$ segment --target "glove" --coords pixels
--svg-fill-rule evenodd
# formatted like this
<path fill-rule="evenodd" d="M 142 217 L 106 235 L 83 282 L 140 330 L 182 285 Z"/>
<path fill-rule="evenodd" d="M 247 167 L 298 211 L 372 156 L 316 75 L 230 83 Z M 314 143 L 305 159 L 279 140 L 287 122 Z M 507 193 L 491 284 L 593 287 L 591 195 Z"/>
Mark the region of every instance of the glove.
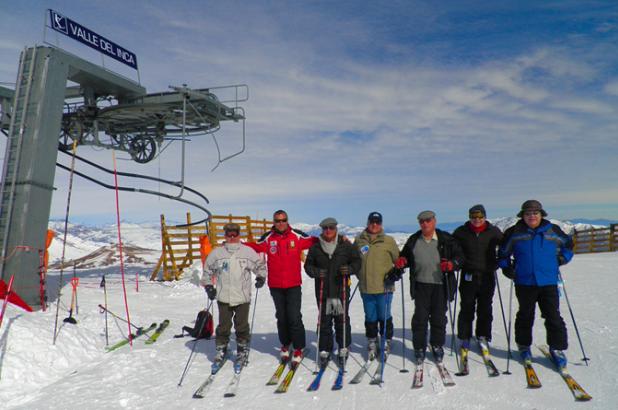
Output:
<path fill-rule="evenodd" d="M 350 276 L 350 266 L 348 265 L 342 265 L 339 269 L 341 276 L 348 277 Z"/>
<path fill-rule="evenodd" d="M 258 276 L 255 280 L 255 287 L 258 289 L 264 286 L 265 282 L 265 278 L 263 277 Z"/>
<path fill-rule="evenodd" d="M 392 268 L 386 275 L 385 282 L 388 283 L 393 283 L 401 279 L 404 272 L 404 269 Z"/>
<path fill-rule="evenodd" d="M 452 261 L 450 261 L 452 260 L 442 259 L 440 263 L 440 268 L 443 273 L 450 272 L 452 272 L 454 269 L 454 265 Z"/>
<path fill-rule="evenodd" d="M 205 288 L 205 290 L 210 300 L 214 300 L 216 297 L 216 290 L 213 285 L 207 285 Z"/>
<path fill-rule="evenodd" d="M 407 259 L 405 257 L 401 256 L 395 261 L 395 267 L 398 269 L 402 269 L 406 267 L 408 263 Z"/>
<path fill-rule="evenodd" d="M 562 255 L 561 254 L 557 256 L 558 265 L 561 266 L 567 263 L 566 258 Z"/>
<path fill-rule="evenodd" d="M 327 274 L 327 270 L 325 269 L 319 269 L 317 278 L 323 279 L 326 278 Z"/>
<path fill-rule="evenodd" d="M 502 271 L 503 275 L 512 280 L 515 279 L 516 274 L 514 269 L 513 268 L 509 266 L 509 267 L 502 268 Z"/>

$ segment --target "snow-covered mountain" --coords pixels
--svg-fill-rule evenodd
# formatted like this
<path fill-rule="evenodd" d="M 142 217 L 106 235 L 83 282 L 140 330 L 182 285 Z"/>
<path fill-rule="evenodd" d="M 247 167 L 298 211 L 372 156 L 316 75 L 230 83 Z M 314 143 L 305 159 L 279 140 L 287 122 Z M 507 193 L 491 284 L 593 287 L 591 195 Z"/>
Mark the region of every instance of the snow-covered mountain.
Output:
<path fill-rule="evenodd" d="M 78 269 L 100 268 L 119 264 L 117 226 L 113 224 L 96 227 L 70 223 L 67 228 L 66 247 L 64 251 L 65 267 L 76 265 Z M 149 223 L 141 224 L 125 222 L 121 224 L 121 234 L 125 262 L 146 266 L 150 266 L 156 263 L 161 253 L 161 238 L 160 225 Z M 63 250 L 64 221 L 51 221 L 49 227 L 57 233 L 50 248 L 50 269 L 59 269 Z M 568 234 L 572 234 L 576 230 L 582 230 L 602 226 L 563 221 L 551 219 L 552 222 L 558 225 Z M 318 224 L 298 223 L 292 226 L 312 235 L 319 235 L 321 230 Z M 504 231 L 519 220 L 515 217 L 491 219 L 490 221 Z M 339 224 L 339 232 L 352 239 L 362 231 L 365 227 L 355 227 Z M 387 232 L 394 237 L 399 246 L 403 245 L 412 232 L 395 232 L 389 231 L 387 226 Z"/>

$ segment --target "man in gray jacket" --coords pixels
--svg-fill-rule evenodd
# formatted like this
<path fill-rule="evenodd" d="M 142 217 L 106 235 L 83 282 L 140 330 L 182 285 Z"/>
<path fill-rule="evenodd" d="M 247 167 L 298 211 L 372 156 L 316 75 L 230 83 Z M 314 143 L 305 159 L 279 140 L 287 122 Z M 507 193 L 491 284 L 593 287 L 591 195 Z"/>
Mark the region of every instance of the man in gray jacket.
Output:
<path fill-rule="evenodd" d="M 265 263 L 254 250 L 240 244 L 240 225 L 233 223 L 229 223 L 224 226 L 225 238 L 223 245 L 214 249 L 208 256 L 204 268 L 204 275 L 202 281 L 210 300 L 217 298 L 219 314 L 219 321 L 216 331 L 216 348 L 217 354 L 214 361 L 222 361 L 226 355 L 233 320 L 236 334 L 237 350 L 236 362 L 242 364 L 246 361 L 250 336 L 249 314 L 251 297 L 251 272 L 256 274 L 255 284 L 256 288 L 261 288 L 265 282 L 266 274 Z"/>

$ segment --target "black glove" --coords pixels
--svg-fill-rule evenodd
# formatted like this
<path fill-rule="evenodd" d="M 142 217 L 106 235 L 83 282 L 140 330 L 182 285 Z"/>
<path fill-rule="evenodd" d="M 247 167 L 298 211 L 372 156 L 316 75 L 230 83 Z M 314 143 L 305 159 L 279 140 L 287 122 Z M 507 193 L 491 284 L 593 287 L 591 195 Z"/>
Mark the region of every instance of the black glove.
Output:
<path fill-rule="evenodd" d="M 561 254 L 557 256 L 558 265 L 561 266 L 567 263 L 566 258 L 562 255 Z"/>
<path fill-rule="evenodd" d="M 509 266 L 510 267 L 506 267 L 502 268 L 502 271 L 503 275 L 512 280 L 515 279 L 516 274 L 514 269 L 513 268 Z"/>
<path fill-rule="evenodd" d="M 404 272 L 404 269 L 399 269 L 395 267 L 394 267 L 386 274 L 385 281 L 386 282 L 393 283 L 401 279 Z"/>
<path fill-rule="evenodd" d="M 263 277 L 258 276 L 255 280 L 255 286 L 257 289 L 262 288 L 265 282 L 265 278 Z"/>
<path fill-rule="evenodd" d="M 205 285 L 205 290 L 210 300 L 214 300 L 216 297 L 216 290 L 213 285 L 207 285 L 206 287 Z"/>
<path fill-rule="evenodd" d="M 322 279 L 326 278 L 327 274 L 327 270 L 325 269 L 319 269 L 318 272 L 317 277 L 321 279 Z"/>
<path fill-rule="evenodd" d="M 345 277 L 349 277 L 351 272 L 350 267 L 349 265 L 342 265 L 339 269 L 341 276 Z"/>

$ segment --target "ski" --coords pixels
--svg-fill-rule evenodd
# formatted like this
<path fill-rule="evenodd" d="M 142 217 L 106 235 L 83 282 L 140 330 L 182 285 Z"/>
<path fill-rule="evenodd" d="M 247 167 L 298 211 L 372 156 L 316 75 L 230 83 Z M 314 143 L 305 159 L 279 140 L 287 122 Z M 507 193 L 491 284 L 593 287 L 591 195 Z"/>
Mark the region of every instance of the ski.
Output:
<path fill-rule="evenodd" d="M 443 362 L 437 362 L 435 363 L 443 384 L 448 387 L 453 385 L 454 387 L 455 383 L 451 376 L 449 372 L 444 365 Z"/>
<path fill-rule="evenodd" d="M 423 386 L 424 364 L 424 362 L 416 363 L 416 367 L 413 378 L 413 382 L 411 388 L 413 389 L 422 388 Z"/>
<path fill-rule="evenodd" d="M 287 392 L 288 389 L 296 372 L 302 361 L 301 359 L 301 362 L 295 363 L 292 364 L 286 375 L 275 391 L 275 393 L 283 393 Z"/>
<path fill-rule="evenodd" d="M 460 369 L 462 369 L 458 372 L 454 374 L 457 376 L 465 376 L 469 374 L 469 364 L 468 359 L 469 349 L 464 348 L 460 348 Z"/>
<path fill-rule="evenodd" d="M 546 357 L 552 362 L 556 369 L 563 379 L 574 396 L 575 400 L 580 401 L 588 401 L 592 399 L 592 398 L 575 380 L 570 374 L 565 367 L 559 367 L 552 357 L 547 346 L 543 345 L 541 346 L 537 346 Z"/>
<path fill-rule="evenodd" d="M 287 364 L 288 360 L 281 360 L 275 371 L 269 380 L 266 384 L 267 385 L 275 385 L 279 383 L 279 380 L 285 369 Z"/>
<path fill-rule="evenodd" d="M 350 380 L 349 384 L 357 384 L 361 382 L 364 377 L 369 371 L 369 369 L 374 362 L 376 360 L 367 360 L 361 367 L 354 377 Z"/>
<path fill-rule="evenodd" d="M 223 397 L 232 397 L 236 396 L 236 393 L 240 382 L 240 378 L 241 372 L 244 367 L 246 363 L 244 358 L 241 360 L 237 359 L 234 365 L 234 374 L 227 386 Z"/>
<path fill-rule="evenodd" d="M 344 366 L 340 366 L 338 370 L 337 376 L 331 388 L 331 390 L 341 390 L 343 387 L 343 382 L 344 378 L 345 370 Z"/>
<path fill-rule="evenodd" d="M 136 332 L 130 334 L 129 338 L 124 339 L 117 343 L 113 345 L 106 348 L 106 351 L 109 352 L 113 351 L 129 343 L 130 340 L 133 340 L 153 330 L 157 327 L 157 323 L 153 323 L 146 329 L 142 328 L 138 328 Z"/>
<path fill-rule="evenodd" d="M 198 388 L 193 394 L 193 398 L 203 398 L 209 386 L 211 385 L 219 371 L 225 364 L 227 361 L 227 356 L 221 361 L 213 361 L 211 368 L 211 373 L 208 377 Z"/>
<path fill-rule="evenodd" d="M 489 377 L 496 377 L 500 375 L 500 373 L 497 368 L 493 362 L 490 355 L 488 345 L 484 342 L 479 341 L 479 346 L 481 351 L 481 355 L 487 371 Z"/>
<path fill-rule="evenodd" d="M 532 361 L 530 360 L 524 360 L 523 364 L 525 369 L 526 375 L 527 384 L 528 388 L 538 388 L 542 387 L 541 383 L 532 365 Z"/>
<path fill-rule="evenodd" d="M 379 361 L 376 369 L 374 373 L 370 382 L 370 384 L 375 385 L 379 385 L 383 382 L 382 375 L 382 371 L 383 365 L 382 361 Z"/>
<path fill-rule="evenodd" d="M 161 334 L 169 325 L 170 321 L 166 319 L 162 322 L 152 335 L 145 341 L 145 344 L 152 344 L 157 341 L 157 340 Z"/>
<path fill-rule="evenodd" d="M 311 383 L 307 389 L 307 391 L 316 391 L 319 389 L 321 380 L 324 373 L 325 373 L 327 366 L 324 366 L 319 368 L 318 372 Z"/>

